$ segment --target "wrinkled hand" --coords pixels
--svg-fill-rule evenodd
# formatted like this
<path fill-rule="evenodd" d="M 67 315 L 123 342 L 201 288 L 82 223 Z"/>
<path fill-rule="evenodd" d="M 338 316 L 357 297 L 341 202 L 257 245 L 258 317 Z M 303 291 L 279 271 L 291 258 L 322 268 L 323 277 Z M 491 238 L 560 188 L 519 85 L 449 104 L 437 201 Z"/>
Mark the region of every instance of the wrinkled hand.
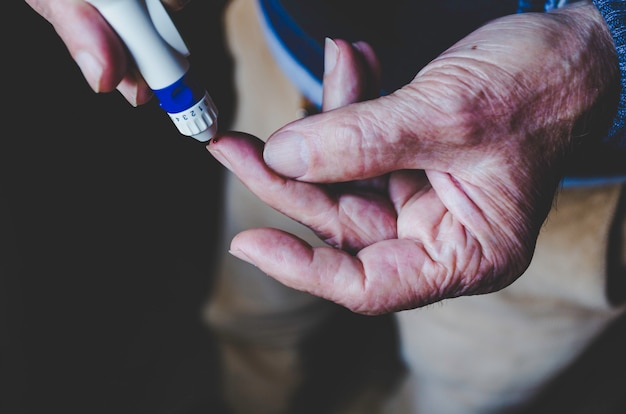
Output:
<path fill-rule="evenodd" d="M 95 8 L 84 0 L 25 0 L 34 10 L 51 23 L 54 28 L 67 47 L 71 55 L 79 66 L 86 80 L 95 92 L 110 92 L 116 89 L 134 106 L 144 104 L 152 98 L 152 92 L 136 69 L 131 65 L 122 41 Z M 179 10 L 190 0 L 161 0 L 170 10 Z"/>
<path fill-rule="evenodd" d="M 553 201 L 564 163 L 581 121 L 616 88 L 618 73 L 614 47 L 602 18 L 594 7 L 582 4 L 551 13 L 508 16 L 490 23 L 464 38 L 420 71 L 411 83 L 390 95 L 357 103 L 367 96 L 378 69 L 370 49 L 362 44 L 357 49 L 342 41 L 327 46 L 323 113 L 290 123 L 272 135 L 266 143 L 244 134 L 228 133 L 208 145 L 209 151 L 233 172 L 264 202 L 314 230 L 330 247 L 314 247 L 283 231 L 267 228 L 245 230 L 231 241 L 231 254 L 253 264 L 285 285 L 329 299 L 359 313 L 376 314 L 419 307 L 447 298 L 494 292 L 514 282 L 530 263 L 538 234 Z M 339 54 L 333 65 L 333 49 Z"/>

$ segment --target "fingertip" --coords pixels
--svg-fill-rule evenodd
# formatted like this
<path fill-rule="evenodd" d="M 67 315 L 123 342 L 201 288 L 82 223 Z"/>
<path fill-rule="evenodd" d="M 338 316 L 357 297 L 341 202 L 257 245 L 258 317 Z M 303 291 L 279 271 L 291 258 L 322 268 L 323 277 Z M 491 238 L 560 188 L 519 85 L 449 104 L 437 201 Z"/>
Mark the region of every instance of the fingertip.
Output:
<path fill-rule="evenodd" d="M 102 88 L 101 84 L 103 71 L 103 66 L 93 54 L 87 51 L 82 50 L 77 52 L 74 58 L 80 69 L 83 75 L 94 92 L 98 93 L 101 92 Z"/>
<path fill-rule="evenodd" d="M 339 47 L 332 38 L 325 38 L 324 59 L 324 75 L 330 74 L 333 70 L 336 64 L 338 58 L 339 52 Z"/>
<path fill-rule="evenodd" d="M 210 154 L 227 169 L 232 171 L 232 167 L 230 162 L 227 157 L 221 149 L 222 147 L 216 144 L 221 140 L 219 135 L 210 140 L 206 147 Z"/>
<path fill-rule="evenodd" d="M 365 87 L 364 92 L 360 97 L 362 100 L 374 98 L 378 97 L 380 94 L 380 88 L 382 73 L 380 61 L 375 51 L 371 45 L 364 41 L 359 41 L 352 43 L 352 46 L 358 53 L 362 62 L 362 67 Z"/>
<path fill-rule="evenodd" d="M 206 146 L 209 153 L 228 169 L 238 175 L 254 175 L 258 178 L 265 171 L 269 170 L 262 160 L 262 153 L 264 144 L 262 140 L 248 133 L 236 131 L 220 131 L 217 135 L 210 140 Z"/>
<path fill-rule="evenodd" d="M 376 69 L 380 68 L 380 63 L 375 51 L 372 46 L 368 43 L 364 41 L 358 41 L 351 44 L 362 56 L 371 68 Z"/>
<path fill-rule="evenodd" d="M 117 86 L 118 92 L 134 107 L 145 104 L 150 101 L 153 96 L 153 93 L 139 74 L 135 71 L 130 71 Z"/>
<path fill-rule="evenodd" d="M 256 266 L 256 265 L 252 259 L 242 250 L 238 248 L 233 248 L 228 251 L 228 253 L 237 258 L 241 260 L 254 266 Z"/>
<path fill-rule="evenodd" d="M 369 44 L 363 41 L 352 43 L 342 39 L 334 39 L 327 38 L 325 42 L 324 77 L 323 82 L 323 111 L 329 111 L 356 102 L 378 97 L 380 84 L 380 66 L 374 50 Z"/>

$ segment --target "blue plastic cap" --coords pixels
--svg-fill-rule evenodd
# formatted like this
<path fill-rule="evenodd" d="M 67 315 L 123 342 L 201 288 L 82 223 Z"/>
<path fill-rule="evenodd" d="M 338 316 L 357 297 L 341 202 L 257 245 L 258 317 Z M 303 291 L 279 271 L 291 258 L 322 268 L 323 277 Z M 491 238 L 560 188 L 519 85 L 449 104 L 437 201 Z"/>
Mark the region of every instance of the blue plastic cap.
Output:
<path fill-rule="evenodd" d="M 153 91 L 158 99 L 161 107 L 168 113 L 177 113 L 182 112 L 190 108 L 204 97 L 205 91 L 202 87 L 201 89 L 194 81 L 189 71 L 177 81 L 167 87 Z"/>

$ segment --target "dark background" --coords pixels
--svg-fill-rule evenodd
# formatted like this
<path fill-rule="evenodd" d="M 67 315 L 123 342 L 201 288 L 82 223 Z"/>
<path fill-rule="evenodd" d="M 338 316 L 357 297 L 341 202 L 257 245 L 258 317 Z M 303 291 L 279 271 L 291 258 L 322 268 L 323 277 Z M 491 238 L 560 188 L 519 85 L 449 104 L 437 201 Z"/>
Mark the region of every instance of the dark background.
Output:
<path fill-rule="evenodd" d="M 217 369 L 210 332 L 201 325 L 199 310 L 211 292 L 209 270 L 217 253 L 211 250 L 218 231 L 222 169 L 201 143 L 179 134 L 167 115 L 153 102 L 134 109 L 118 93 L 94 94 L 50 24 L 21 1 L 9 1 L 3 11 L 2 40 L 3 105 L 0 150 L 0 292 L 1 410 L 3 414 L 58 412 L 71 413 L 128 413 L 195 412 L 193 407 L 219 407 Z M 220 111 L 220 127 L 228 128 L 233 110 L 231 64 L 222 42 L 221 2 L 198 1 L 174 17 L 192 52 L 191 60 Z"/>

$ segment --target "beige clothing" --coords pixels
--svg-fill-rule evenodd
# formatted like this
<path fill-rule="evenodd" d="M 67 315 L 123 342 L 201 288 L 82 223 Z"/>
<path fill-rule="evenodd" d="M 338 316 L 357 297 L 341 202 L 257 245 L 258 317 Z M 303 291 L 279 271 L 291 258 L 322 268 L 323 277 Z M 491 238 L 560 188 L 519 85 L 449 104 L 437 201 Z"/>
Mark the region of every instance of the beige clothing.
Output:
<path fill-rule="evenodd" d="M 312 296 L 283 286 L 252 266 L 232 256 L 224 254 L 217 270 L 214 294 L 208 304 L 206 316 L 209 324 L 220 336 L 224 373 L 222 386 L 235 413 L 249 413 L 262 414 L 285 413 L 290 400 L 302 381 L 302 357 L 298 344 L 330 316 L 335 305 Z M 254 7 L 255 1 L 237 0 L 230 2 L 226 14 L 227 41 L 235 62 L 235 78 L 238 105 L 233 123 L 233 129 L 250 133 L 262 139 L 266 138 L 275 130 L 298 117 L 302 99 L 297 90 L 280 73 L 264 44 Z M 267 206 L 250 193 L 233 174 L 227 172 L 225 187 L 225 228 L 220 249 L 225 253 L 233 236 L 240 231 L 261 225 L 273 226 L 296 233 L 313 244 L 320 243 L 312 232 Z"/>
<path fill-rule="evenodd" d="M 618 184 L 604 187 L 562 190 L 539 238 L 535 255 L 527 272 L 511 286 L 497 293 L 449 300 L 428 307 L 397 313 L 402 353 L 409 372 L 402 385 L 392 396 L 364 387 L 362 395 L 337 408 L 338 413 L 378 413 L 463 414 L 499 412 L 529 399 L 578 356 L 593 339 L 615 318 L 623 313 L 625 307 L 611 305 L 605 297 L 608 235 L 622 189 Z M 227 255 L 218 268 L 218 287 L 207 308 L 207 322 L 220 334 L 224 368 L 224 386 L 235 413 L 287 413 L 290 399 L 304 380 L 301 369 L 302 356 L 298 344 L 336 313 L 335 305 L 282 286 L 253 267 Z M 239 103 L 234 128 L 265 138 L 282 125 L 300 116 L 301 96 L 276 65 L 263 41 L 254 0 L 233 0 L 227 11 L 227 38 L 236 63 L 236 83 Z M 310 231 L 267 207 L 247 191 L 233 175 L 227 175 L 226 228 L 221 249 L 226 252 L 231 238 L 240 230 L 258 226 L 273 226 L 288 230 L 315 244 L 320 243 Z M 619 228 L 623 234 L 624 211 L 620 211 Z M 620 245 L 620 258 L 626 257 L 625 247 Z M 618 269 L 623 277 L 623 260 Z"/>
<path fill-rule="evenodd" d="M 446 413 L 490 413 L 523 402 L 532 397 L 544 383 L 573 361 L 596 336 L 615 318 L 624 312 L 624 306 L 613 307 L 606 298 L 606 247 L 611 221 L 622 189 L 619 185 L 600 188 L 562 190 L 542 230 L 531 265 L 522 277 L 502 291 L 486 295 L 454 299 L 422 309 L 407 311 L 398 314 L 403 352 L 411 373 L 402 392 L 403 404 L 414 409 L 393 412 Z"/>

